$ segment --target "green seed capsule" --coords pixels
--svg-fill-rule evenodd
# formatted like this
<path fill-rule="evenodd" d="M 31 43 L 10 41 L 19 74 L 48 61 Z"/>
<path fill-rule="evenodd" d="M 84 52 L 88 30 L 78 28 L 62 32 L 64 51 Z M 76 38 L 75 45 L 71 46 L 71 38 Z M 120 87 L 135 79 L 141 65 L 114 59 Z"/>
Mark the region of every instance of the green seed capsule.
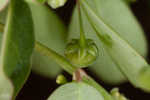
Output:
<path fill-rule="evenodd" d="M 65 51 L 65 55 L 68 60 L 74 65 L 80 68 L 85 67 L 86 67 L 90 64 L 91 64 L 95 61 L 98 54 L 98 50 L 96 45 L 93 40 L 89 39 L 86 39 L 86 46 L 83 48 L 82 46 L 81 48 L 80 41 L 79 39 L 72 39 L 71 41 L 67 46 Z"/>

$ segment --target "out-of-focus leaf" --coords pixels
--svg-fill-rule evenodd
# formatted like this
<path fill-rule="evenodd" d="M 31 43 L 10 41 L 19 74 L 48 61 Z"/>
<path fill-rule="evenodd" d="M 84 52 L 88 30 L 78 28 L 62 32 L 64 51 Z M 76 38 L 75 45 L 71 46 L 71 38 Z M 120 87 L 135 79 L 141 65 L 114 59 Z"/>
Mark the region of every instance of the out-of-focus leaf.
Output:
<path fill-rule="evenodd" d="M 104 98 L 102 96 L 96 89 L 89 85 L 82 82 L 77 83 L 75 82 L 71 83 L 68 83 L 60 87 L 53 93 L 52 94 L 48 99 L 49 100 L 69 100 L 67 99 L 72 100 L 104 100 Z"/>
<path fill-rule="evenodd" d="M 140 88 L 146 91 L 150 91 L 150 83 L 149 79 L 150 75 L 150 68 L 146 61 L 143 58 L 143 57 L 138 54 L 126 41 L 119 36 L 118 31 L 112 27 L 107 24 L 99 14 L 98 16 L 96 9 L 91 8 L 91 4 L 94 2 L 90 2 L 90 3 L 85 0 L 81 1 L 82 8 L 84 9 L 84 14 L 85 12 L 92 26 L 103 45 L 109 56 L 110 56 L 114 63 L 118 65 L 119 66 L 115 66 L 122 72 L 135 87 Z M 93 0 L 95 1 L 97 0 Z"/>
<path fill-rule="evenodd" d="M 48 0 L 36 0 L 41 3 L 44 3 Z"/>
<path fill-rule="evenodd" d="M 47 7 L 41 4 L 34 2 L 28 2 L 31 8 L 33 17 L 34 27 L 36 41 L 40 42 L 41 43 L 46 46 L 46 47 L 51 48 L 57 52 L 61 54 L 65 53 L 64 52 L 65 46 L 65 39 L 67 34 L 66 33 L 66 28 L 56 15 Z M 33 66 L 34 67 L 32 69 L 36 72 L 47 77 L 53 78 L 54 77 L 60 73 L 61 69 L 58 64 L 53 61 L 53 60 L 48 58 L 48 57 L 43 55 L 39 52 L 35 50 L 33 54 L 32 62 Z"/>
<path fill-rule="evenodd" d="M 0 0 L 0 11 L 1 11 L 5 8 L 9 1 L 10 0 Z"/>
<path fill-rule="evenodd" d="M 37 2 L 32 2 L 28 0 L 28 2 L 32 10 L 33 15 L 34 19 L 33 20 L 35 25 L 34 26 L 36 38 L 37 41 L 41 42 L 45 45 L 52 48 L 58 52 L 62 54 L 63 54 L 65 45 L 65 38 L 67 34 L 66 33 L 66 29 L 65 27 L 56 15 L 49 9 L 43 5 L 41 4 L 35 3 Z M 50 60 L 46 57 L 41 55 L 39 52 L 35 51 L 33 55 L 33 70 L 38 73 L 45 76 L 50 77 L 55 77 L 61 70 L 57 64 L 51 60 L 51 62 L 49 62 Z M 6 10 L 0 13 L 0 20 L 3 25 L 5 20 L 7 9 Z M 53 19 L 52 21 L 50 20 Z M 39 13 L 40 11 L 41 13 Z M 55 41 L 55 45 L 54 43 Z M 41 15 L 42 14 L 42 17 Z"/>
<path fill-rule="evenodd" d="M 3 9 L 0 13 L 0 24 L 3 24 L 4 25 L 6 20 L 6 16 L 7 14 L 8 8 Z"/>
<path fill-rule="evenodd" d="M 4 29 L 3 30 L 3 26 L 4 25 L 0 24 L 0 33 L 1 31 L 0 35 L 2 35 L 2 33 Z M 2 39 L 2 37 L 0 37 L 0 39 Z M 0 40 L 0 45 L 1 43 L 1 42 Z"/>
<path fill-rule="evenodd" d="M 2 46 L 0 62 L 0 100 L 14 100 L 15 97 L 25 82 L 29 74 L 30 70 L 30 56 L 31 56 L 34 45 L 34 39 L 32 23 L 32 19 L 30 10 L 28 6 L 24 1 L 25 0 L 11 0 L 9 7 L 7 20 L 4 33 L 4 37 L 2 41 Z"/>
<path fill-rule="evenodd" d="M 98 15 L 100 15 L 106 23 L 107 23 L 117 31 L 120 36 L 124 39 L 143 56 L 146 56 L 147 52 L 147 46 L 144 35 L 143 31 L 137 21 L 128 7 L 128 5 L 121 0 L 96 0 L 91 2 L 92 2 L 93 5 L 90 5 L 90 7 L 96 10 Z M 102 44 L 99 40 L 94 31 L 89 23 L 87 18 L 85 14 L 83 13 L 82 12 L 82 17 L 84 28 L 85 33 L 87 38 L 91 38 L 95 41 L 98 46 L 99 52 L 99 56 L 95 64 L 90 67 L 102 80 L 108 83 L 115 84 L 121 83 L 121 82 L 125 81 L 126 78 L 124 76 L 116 66 L 118 66 L 113 62 L 111 58 L 105 50 Z M 73 14 L 72 21 L 72 23 L 71 21 L 69 32 L 70 38 L 75 38 L 79 37 L 79 26 L 78 13 L 76 8 Z M 90 0 L 86 1 L 90 3 L 91 1 Z M 111 74 L 111 78 L 110 76 Z"/>
<path fill-rule="evenodd" d="M 138 0 L 122 0 L 128 3 L 133 3 L 137 1 Z"/>

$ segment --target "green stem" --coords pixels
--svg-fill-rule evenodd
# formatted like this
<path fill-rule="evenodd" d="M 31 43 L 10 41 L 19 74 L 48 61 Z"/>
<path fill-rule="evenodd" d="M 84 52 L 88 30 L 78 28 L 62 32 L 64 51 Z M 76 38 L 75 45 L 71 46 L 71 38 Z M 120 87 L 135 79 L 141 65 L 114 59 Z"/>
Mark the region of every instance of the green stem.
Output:
<path fill-rule="evenodd" d="M 35 45 L 35 50 L 36 50 L 42 54 L 51 58 L 57 62 L 65 71 L 72 75 L 73 75 L 73 74 L 76 70 L 75 66 L 74 66 L 68 62 L 65 58 L 54 51 L 52 49 L 48 48 L 40 43 L 38 42 L 36 42 Z M 113 100 L 111 96 L 104 88 L 100 86 L 97 82 L 87 75 L 88 76 L 83 77 L 82 80 L 84 82 L 92 86 L 98 90 L 104 98 L 106 100 Z M 3 27 L 2 28 L 3 30 Z"/>
<path fill-rule="evenodd" d="M 38 42 L 36 42 L 35 46 L 35 50 L 39 51 L 40 53 L 54 59 L 63 69 L 72 75 L 76 72 L 76 68 L 71 64 L 62 56 L 58 54 L 54 51 L 49 48 L 46 47 Z M 80 74 L 85 76 L 82 78 L 83 83 L 84 81 L 85 83 L 90 85 L 97 89 L 104 98 L 104 100 L 113 100 L 111 95 L 103 88 L 94 80 L 90 77 L 87 75 L 85 74 L 87 73 L 83 74 L 82 73 Z"/>
<path fill-rule="evenodd" d="M 62 56 L 57 53 L 51 49 L 46 47 L 40 43 L 38 42 L 36 42 L 35 46 L 35 50 L 36 50 L 42 54 L 51 58 L 54 60 L 55 60 L 55 62 L 59 64 L 62 68 L 70 74 L 72 75 L 74 71 L 75 73 L 76 69 L 72 64 L 71 64 Z"/>
<path fill-rule="evenodd" d="M 86 45 L 86 41 L 84 32 L 83 28 L 83 24 L 81 15 L 80 2 L 81 1 L 77 0 L 78 12 L 79 19 L 80 31 L 80 46 L 84 48 Z"/>
<path fill-rule="evenodd" d="M 112 96 L 100 85 L 92 78 L 86 74 L 86 72 L 82 69 L 78 69 L 78 71 L 77 69 L 75 73 L 74 71 L 73 78 L 74 80 L 78 82 L 83 82 L 93 87 L 103 96 L 104 100 L 114 100 Z"/>

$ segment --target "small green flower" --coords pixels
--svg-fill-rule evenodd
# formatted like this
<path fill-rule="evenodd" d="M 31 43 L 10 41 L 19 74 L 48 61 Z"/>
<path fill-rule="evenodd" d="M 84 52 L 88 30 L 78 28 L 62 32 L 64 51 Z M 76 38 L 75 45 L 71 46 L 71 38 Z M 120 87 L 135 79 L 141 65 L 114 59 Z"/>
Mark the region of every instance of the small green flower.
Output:
<path fill-rule="evenodd" d="M 67 80 L 65 76 L 63 75 L 58 75 L 56 79 L 56 83 L 59 84 L 63 84 L 67 83 Z"/>
<path fill-rule="evenodd" d="M 98 56 L 98 49 L 96 45 L 93 40 L 89 39 L 87 39 L 85 40 L 86 44 L 87 45 L 83 48 L 82 46 L 81 48 L 80 41 L 79 39 L 72 39 L 71 41 L 67 46 L 65 51 L 65 55 L 68 60 L 74 65 L 80 68 L 85 67 L 86 67 L 90 64 L 91 64 L 95 61 L 97 56 Z"/>
<path fill-rule="evenodd" d="M 124 95 L 119 93 L 119 89 L 117 88 L 115 88 L 111 90 L 111 95 L 113 96 L 114 100 L 128 100 Z"/>
<path fill-rule="evenodd" d="M 64 6 L 64 4 L 68 1 L 66 0 L 49 0 L 47 1 L 50 6 L 55 9 L 60 7 Z"/>

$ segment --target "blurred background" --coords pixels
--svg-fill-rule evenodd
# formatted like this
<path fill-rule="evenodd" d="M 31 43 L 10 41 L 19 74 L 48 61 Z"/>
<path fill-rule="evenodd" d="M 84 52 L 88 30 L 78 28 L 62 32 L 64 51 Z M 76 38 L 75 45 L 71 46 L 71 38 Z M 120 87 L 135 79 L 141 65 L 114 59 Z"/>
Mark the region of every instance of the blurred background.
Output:
<path fill-rule="evenodd" d="M 28 80 L 17 97 L 17 99 L 15 100 L 46 100 L 47 98 L 59 85 L 56 84 L 55 79 L 51 79 L 43 77 L 32 72 L 31 73 Z M 150 0 L 137 0 L 137 2 L 130 5 L 134 14 L 137 18 L 138 20 L 141 24 L 145 32 L 146 37 L 149 44 L 149 53 L 147 59 L 148 62 L 150 62 Z M 90 75 L 98 82 L 107 90 L 109 91 L 114 87 L 118 87 L 120 88 L 120 92 L 122 93 L 131 100 L 150 100 L 150 94 L 144 92 L 138 89 L 136 89 L 129 83 L 125 83 L 118 86 L 113 86 L 106 84 L 105 84 L 95 75 L 88 70 L 86 70 L 89 75 Z M 68 0 L 68 1 L 65 6 L 55 10 L 58 15 L 63 20 L 66 25 L 67 26 L 68 26 L 72 13 L 75 3 L 75 0 Z M 71 81 L 71 77 L 68 74 L 64 72 L 64 75 L 70 79 Z"/>

